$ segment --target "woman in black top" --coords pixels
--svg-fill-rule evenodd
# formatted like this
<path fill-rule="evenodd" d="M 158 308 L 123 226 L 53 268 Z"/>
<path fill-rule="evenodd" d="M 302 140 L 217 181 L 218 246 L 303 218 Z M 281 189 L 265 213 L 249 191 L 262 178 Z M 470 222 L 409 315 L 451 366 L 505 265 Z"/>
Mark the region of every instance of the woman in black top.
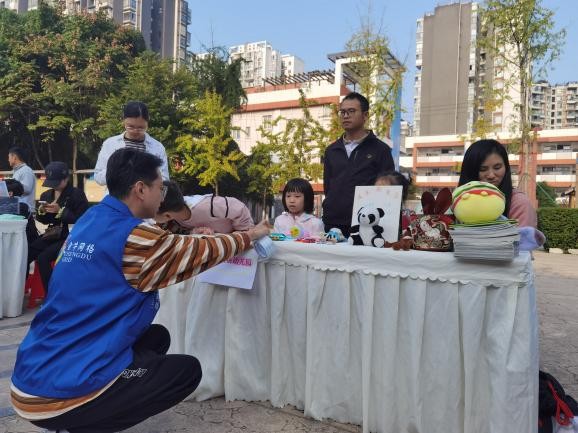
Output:
<path fill-rule="evenodd" d="M 41 277 L 45 290 L 48 291 L 48 285 L 52 271 L 52 262 L 56 260 L 59 252 L 69 232 L 68 224 L 74 224 L 77 220 L 88 208 L 88 200 L 83 191 L 69 184 L 69 171 L 67 165 L 62 162 L 56 161 L 48 164 L 45 168 L 46 178 L 42 186 L 52 187 L 41 194 L 36 219 L 41 223 L 48 225 L 47 231 L 29 246 L 28 263 L 36 260 L 39 267 Z"/>

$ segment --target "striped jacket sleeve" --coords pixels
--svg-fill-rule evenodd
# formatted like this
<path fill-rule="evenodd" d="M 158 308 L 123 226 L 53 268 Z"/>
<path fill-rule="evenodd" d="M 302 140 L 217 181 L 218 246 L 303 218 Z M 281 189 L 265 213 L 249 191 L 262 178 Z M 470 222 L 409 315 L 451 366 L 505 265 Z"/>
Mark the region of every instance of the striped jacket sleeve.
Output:
<path fill-rule="evenodd" d="M 129 284 L 136 289 L 145 292 L 160 289 L 181 282 L 250 248 L 251 242 L 247 233 L 236 233 L 202 237 L 196 236 L 173 234 L 163 230 L 157 226 L 142 223 L 135 227 L 130 234 L 125 246 L 122 264 L 122 269 L 125 277 Z"/>

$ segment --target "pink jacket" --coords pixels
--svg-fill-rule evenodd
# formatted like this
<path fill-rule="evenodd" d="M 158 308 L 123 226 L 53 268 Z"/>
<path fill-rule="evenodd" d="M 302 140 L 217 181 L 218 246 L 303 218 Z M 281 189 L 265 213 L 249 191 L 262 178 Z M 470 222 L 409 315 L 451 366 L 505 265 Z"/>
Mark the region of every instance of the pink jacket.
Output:
<path fill-rule="evenodd" d="M 276 218 L 274 224 L 274 231 L 278 233 L 289 235 L 292 227 L 296 226 L 301 228 L 304 233 L 304 237 L 317 236 L 324 231 L 324 226 L 321 220 L 313 215 L 305 213 L 303 213 L 298 218 L 287 212 L 284 212 Z"/>
<path fill-rule="evenodd" d="M 514 189 L 512 193 L 510 208 L 508 218 L 518 220 L 519 227 L 525 227 L 527 226 L 537 228 L 537 214 L 528 197 L 522 192 Z"/>
<path fill-rule="evenodd" d="M 208 227 L 214 230 L 215 233 L 231 233 L 235 231 L 245 231 L 253 227 L 254 225 L 249 209 L 238 199 L 231 197 L 227 197 L 207 195 L 208 196 L 186 196 L 185 201 L 191 210 L 191 217 L 187 220 L 181 221 L 177 221 L 180 226 L 191 229 L 198 227 Z M 211 213 L 211 202 L 212 204 L 212 216 Z"/>

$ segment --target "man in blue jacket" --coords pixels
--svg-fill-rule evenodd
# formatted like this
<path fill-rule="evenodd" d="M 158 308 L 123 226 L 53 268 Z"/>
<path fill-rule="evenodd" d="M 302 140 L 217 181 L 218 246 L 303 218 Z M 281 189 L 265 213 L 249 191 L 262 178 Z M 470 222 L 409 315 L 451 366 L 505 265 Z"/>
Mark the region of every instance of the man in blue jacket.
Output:
<path fill-rule="evenodd" d="M 372 131 L 366 130 L 365 125 L 369 116 L 369 102 L 364 96 L 355 92 L 347 94 L 341 103 L 339 113 L 341 124 L 345 132 L 343 136 L 327 147 L 323 158 L 324 166 L 324 187 L 325 199 L 323 203 L 323 218 L 326 232 L 335 227 L 340 229 L 345 236 L 349 236 L 351 223 L 355 190 L 356 186 L 374 185 L 377 175 L 381 172 L 394 170 L 394 163 L 389 146 L 377 138 Z"/>
<path fill-rule="evenodd" d="M 162 162 L 158 157 L 138 150 L 125 148 L 115 151 L 108 161 L 106 178 L 109 195 L 79 218 L 61 250 L 51 279 L 47 299 L 35 317 L 28 333 L 19 348 L 12 378 L 11 397 L 14 409 L 20 416 L 43 428 L 74 433 L 113 432 L 121 431 L 173 406 L 194 391 L 201 379 L 201 366 L 196 358 L 186 355 L 166 355 L 171 339 L 166 328 L 151 323 L 159 307 L 158 290 L 186 279 L 250 247 L 252 240 L 268 234 L 269 228 L 265 222 L 245 232 L 203 238 L 172 234 L 144 221 L 155 216 L 166 191 L 159 169 Z"/>

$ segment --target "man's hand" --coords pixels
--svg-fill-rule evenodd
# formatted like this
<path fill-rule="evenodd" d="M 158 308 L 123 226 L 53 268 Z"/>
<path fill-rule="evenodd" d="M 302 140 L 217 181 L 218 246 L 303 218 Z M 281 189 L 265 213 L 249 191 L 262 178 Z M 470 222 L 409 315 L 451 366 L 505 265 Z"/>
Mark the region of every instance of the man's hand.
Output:
<path fill-rule="evenodd" d="M 272 229 L 272 227 L 267 218 L 265 218 L 254 227 L 248 230 L 247 233 L 250 236 L 251 240 L 256 240 L 269 235 Z"/>
<path fill-rule="evenodd" d="M 213 235 L 216 233 L 215 232 L 212 228 L 208 227 L 195 227 L 191 232 L 192 234 L 197 235 Z"/>
<path fill-rule="evenodd" d="M 52 203 L 47 203 L 43 205 L 44 211 L 48 213 L 51 213 L 56 214 L 60 211 L 60 207 L 58 203 L 54 202 Z"/>

